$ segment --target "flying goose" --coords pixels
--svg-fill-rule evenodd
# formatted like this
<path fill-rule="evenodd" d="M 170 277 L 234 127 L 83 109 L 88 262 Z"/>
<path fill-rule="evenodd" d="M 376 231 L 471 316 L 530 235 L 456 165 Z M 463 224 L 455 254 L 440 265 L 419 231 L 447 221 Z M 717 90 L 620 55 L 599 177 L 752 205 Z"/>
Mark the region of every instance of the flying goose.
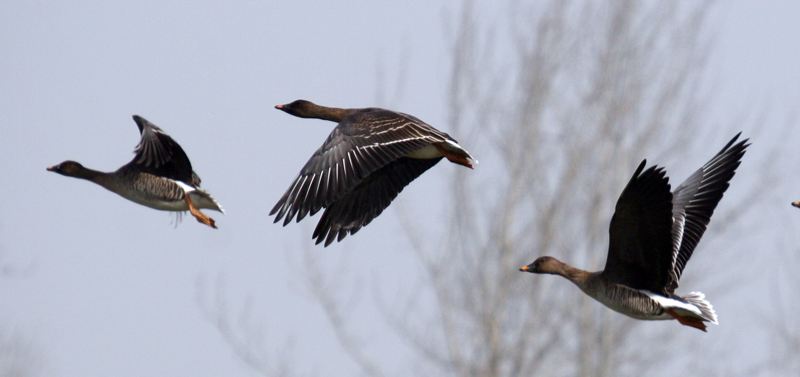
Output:
<path fill-rule="evenodd" d="M 134 115 L 133 119 L 136 123 L 141 134 L 141 140 L 134 150 L 135 155 L 132 161 L 111 173 L 102 172 L 86 168 L 77 162 L 69 160 L 47 168 L 47 170 L 66 176 L 89 180 L 129 200 L 154 209 L 172 211 L 189 211 L 198 221 L 216 229 L 215 221 L 199 210 L 204 208 L 223 212 L 222 206 L 205 191 L 199 188 L 201 179 L 192 169 L 191 163 L 182 148 L 168 135 L 158 127 L 138 115 Z"/>
<path fill-rule="evenodd" d="M 574 283 L 585 293 L 613 310 L 637 319 L 646 320 L 663 320 L 676 319 L 680 324 L 706 331 L 705 321 L 718 324 L 717 316 L 702 292 L 692 292 L 685 296 L 675 295 L 682 272 L 704 232 L 717 205 L 727 188 L 749 144 L 747 139 L 734 144 L 741 134 L 737 134 L 716 156 L 695 172 L 672 193 L 664 169 L 654 166 L 645 170 L 646 160 L 641 162 L 619 198 L 610 225 L 610 244 L 604 271 L 589 272 L 573 267 L 550 256 L 541 257 L 519 270 L 528 272 L 560 275 Z"/>
<path fill-rule="evenodd" d="M 437 164 L 443 157 L 454 163 L 471 168 L 477 163 L 469 153 L 447 134 L 408 114 L 378 108 L 346 109 L 321 106 L 305 100 L 297 100 L 288 104 L 277 105 L 276 108 L 297 117 L 322 119 L 338 123 L 322 145 L 310 158 L 288 189 L 269 213 L 276 216 L 274 222 L 283 221 L 284 227 L 295 218 L 298 222 L 308 215 L 313 215 L 321 209 L 325 210 L 313 234 L 317 244 L 323 242 L 326 247 L 335 240 L 340 241 L 349 234 L 354 234 L 377 217 L 408 184 L 427 170 Z"/>

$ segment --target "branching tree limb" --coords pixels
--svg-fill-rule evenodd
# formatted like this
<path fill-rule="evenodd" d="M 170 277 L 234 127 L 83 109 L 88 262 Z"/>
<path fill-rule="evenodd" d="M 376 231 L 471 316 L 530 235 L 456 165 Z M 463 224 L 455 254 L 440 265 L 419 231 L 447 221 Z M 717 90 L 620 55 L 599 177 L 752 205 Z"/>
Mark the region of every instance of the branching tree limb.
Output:
<path fill-rule="evenodd" d="M 224 280 L 218 276 L 213 291 L 208 288 L 207 280 L 198 277 L 197 284 L 197 303 L 205 317 L 218 331 L 221 337 L 243 364 L 259 375 L 271 377 L 287 377 L 300 375 L 298 371 L 292 366 L 290 354 L 292 347 L 290 341 L 268 342 L 269 338 L 259 321 L 252 319 L 252 300 L 249 296 L 239 310 L 232 310 L 226 292 Z M 279 343 L 283 344 L 282 350 L 277 354 L 269 348 Z"/>

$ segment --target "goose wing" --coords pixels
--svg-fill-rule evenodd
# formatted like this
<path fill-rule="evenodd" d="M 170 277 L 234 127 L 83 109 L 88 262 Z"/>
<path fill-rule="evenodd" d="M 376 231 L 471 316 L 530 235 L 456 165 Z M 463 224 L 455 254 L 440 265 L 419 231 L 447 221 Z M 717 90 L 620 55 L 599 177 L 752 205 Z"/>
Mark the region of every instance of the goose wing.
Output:
<path fill-rule="evenodd" d="M 667 288 L 670 294 L 676 289 L 683 270 L 703 234 L 718 203 L 729 186 L 729 182 L 734 175 L 749 144 L 747 138 L 733 145 L 739 137 L 740 132 L 724 146 L 716 155 L 676 188 L 673 195 L 672 215 L 674 219 L 672 230 L 673 243 L 670 279 Z"/>
<path fill-rule="evenodd" d="M 313 215 L 321 209 L 325 208 L 346 195 L 372 174 L 413 151 L 431 144 L 453 139 L 446 134 L 411 116 L 382 109 L 363 109 L 343 119 L 308 161 L 285 193 L 270 211 L 270 215 L 276 215 L 274 222 L 284 219 L 283 225 L 287 225 L 295 216 L 298 222 L 309 214 Z"/>
<path fill-rule="evenodd" d="M 672 222 L 672 197 L 668 180 L 663 169 L 653 166 L 645 170 L 646 159 L 638 167 L 619 198 L 610 225 L 610 244 L 605 268 L 603 274 L 609 281 L 625 285 L 635 289 L 644 289 L 656 292 L 664 292 L 669 276 L 672 258 L 671 226 Z"/>
<path fill-rule="evenodd" d="M 312 236 L 318 244 L 324 241 L 326 247 L 335 240 L 340 241 L 348 234 L 354 234 L 364 226 L 368 224 L 382 212 L 403 189 L 407 185 L 427 170 L 437 164 L 442 158 L 428 159 L 415 159 L 403 157 L 385 166 L 372 174 L 347 193 L 326 208 Z"/>
<path fill-rule="evenodd" d="M 189 158 L 179 144 L 161 129 L 141 116 L 134 115 L 133 119 L 139 128 L 141 139 L 134 151 L 134 158 L 127 166 L 132 167 L 144 172 L 180 181 L 195 186 L 200 185 L 200 178 L 193 171 Z"/>

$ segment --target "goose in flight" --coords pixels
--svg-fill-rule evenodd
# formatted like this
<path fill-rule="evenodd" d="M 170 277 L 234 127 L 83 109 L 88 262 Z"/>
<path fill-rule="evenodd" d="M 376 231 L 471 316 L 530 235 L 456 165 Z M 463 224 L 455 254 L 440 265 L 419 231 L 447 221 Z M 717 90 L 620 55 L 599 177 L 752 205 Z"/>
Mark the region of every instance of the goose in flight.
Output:
<path fill-rule="evenodd" d="M 664 169 L 654 166 L 645 169 L 646 160 L 642 161 L 618 199 L 610 227 L 610 243 L 605 268 L 597 272 L 589 272 L 573 267 L 550 256 L 541 257 L 519 269 L 526 272 L 560 275 L 574 283 L 586 294 L 612 309 L 633 318 L 644 320 L 677 320 L 680 324 L 706 331 L 705 322 L 718 324 L 717 315 L 703 293 L 693 292 L 681 297 L 675 293 L 682 272 L 709 223 L 712 215 L 727 188 L 749 144 L 747 139 L 737 142 L 738 133 L 723 149 L 672 192 Z"/>
<path fill-rule="evenodd" d="M 193 171 L 190 161 L 181 146 L 162 130 L 142 117 L 134 114 L 133 119 L 138 127 L 142 137 L 134 152 L 135 156 L 132 161 L 113 172 L 102 172 L 86 168 L 78 162 L 69 160 L 47 168 L 47 170 L 66 176 L 89 180 L 129 200 L 154 209 L 170 211 L 189 211 L 198 221 L 216 229 L 215 221 L 199 210 L 208 209 L 224 212 L 219 203 L 200 187 L 200 177 Z"/>
<path fill-rule="evenodd" d="M 354 234 L 377 217 L 408 184 L 444 158 L 454 163 L 471 168 L 477 163 L 469 153 L 447 134 L 408 114 L 378 108 L 346 109 L 321 106 L 305 100 L 299 100 L 286 104 L 276 106 L 276 108 L 297 117 L 322 119 L 338 123 L 319 149 L 310 158 L 284 194 L 271 210 L 270 215 L 275 215 L 274 223 L 283 220 L 284 227 L 295 218 L 298 222 L 308 215 L 313 215 L 321 209 L 325 209 L 313 233 L 317 245 L 323 242 L 326 247 L 335 240 L 340 241 L 349 234 Z"/>

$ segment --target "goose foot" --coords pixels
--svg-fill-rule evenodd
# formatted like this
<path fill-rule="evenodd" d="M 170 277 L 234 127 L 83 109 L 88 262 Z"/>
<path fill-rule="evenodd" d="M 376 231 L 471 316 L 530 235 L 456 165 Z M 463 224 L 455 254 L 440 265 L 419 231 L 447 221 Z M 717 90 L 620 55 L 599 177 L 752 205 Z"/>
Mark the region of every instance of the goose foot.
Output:
<path fill-rule="evenodd" d="M 448 159 L 450 162 L 464 166 L 471 169 L 474 169 L 473 162 L 464 155 L 450 150 L 443 146 L 444 143 L 438 143 L 433 145 L 441 155 Z"/>
<path fill-rule="evenodd" d="M 673 310 L 669 309 L 665 312 L 675 318 L 680 324 L 698 329 L 706 333 L 706 326 L 702 320 L 693 317 L 681 316 Z"/>
<path fill-rule="evenodd" d="M 197 220 L 199 222 L 209 226 L 212 228 L 217 229 L 215 224 L 215 220 L 209 217 L 203 213 L 197 208 L 196 208 L 191 200 L 190 196 L 187 193 L 185 196 L 185 200 L 192 216 L 194 216 Z"/>

